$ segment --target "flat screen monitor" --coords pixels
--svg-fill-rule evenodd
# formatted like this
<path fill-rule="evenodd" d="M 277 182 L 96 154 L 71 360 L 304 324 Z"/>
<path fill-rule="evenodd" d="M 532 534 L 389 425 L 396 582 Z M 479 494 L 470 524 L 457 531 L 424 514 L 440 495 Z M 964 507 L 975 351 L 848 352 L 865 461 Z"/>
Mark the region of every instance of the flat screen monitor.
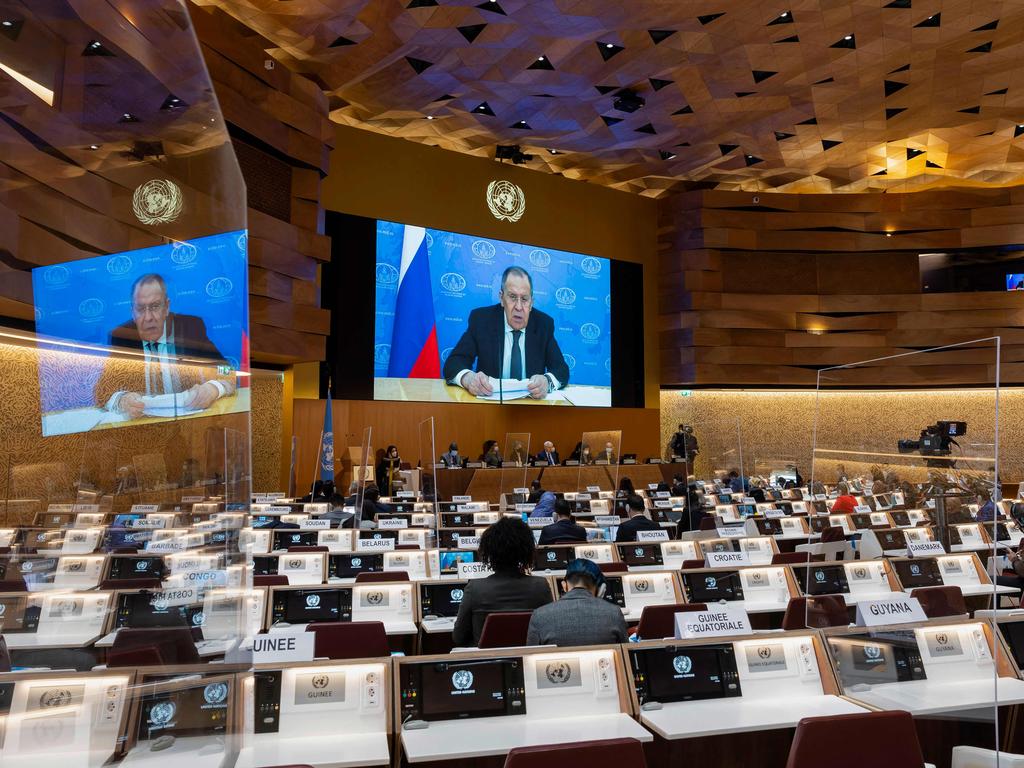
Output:
<path fill-rule="evenodd" d="M 140 742 L 147 742 L 163 735 L 172 735 L 177 737 L 214 735 L 224 733 L 230 718 L 229 700 L 231 695 L 231 679 L 227 679 L 167 692 L 142 694 L 140 704 L 138 738 Z"/>
<path fill-rule="evenodd" d="M 164 574 L 164 562 L 162 556 L 115 556 L 111 557 L 108 579 L 119 580 L 143 578 L 162 578 Z"/>
<path fill-rule="evenodd" d="M 742 519 L 746 519 L 755 516 L 756 512 L 756 504 L 739 504 L 737 507 L 737 513 Z"/>
<path fill-rule="evenodd" d="M 143 530 L 131 528 L 116 528 L 112 527 L 105 529 L 101 542 L 100 548 L 108 553 L 121 549 L 143 549 L 147 542 L 152 539 L 153 534 L 152 530 Z"/>
<path fill-rule="evenodd" d="M 439 553 L 439 564 L 441 572 L 447 574 L 457 574 L 459 563 L 473 563 L 476 559 L 476 552 L 469 550 L 462 550 L 458 551 L 443 551 Z"/>
<path fill-rule="evenodd" d="M 116 528 L 126 528 L 131 527 L 134 521 L 142 518 L 141 514 L 130 513 L 128 514 L 119 514 L 115 515 L 111 523 L 111 527 Z"/>
<path fill-rule="evenodd" d="M 906 510 L 892 510 L 890 514 L 895 524 L 902 527 L 908 527 L 913 525 L 908 513 Z"/>
<path fill-rule="evenodd" d="M 459 547 L 459 540 L 461 536 L 467 536 L 471 537 L 475 536 L 475 528 L 461 528 L 459 529 L 439 529 L 438 534 L 438 547 L 444 549 L 454 549 Z"/>
<path fill-rule="evenodd" d="M 740 575 L 737 571 L 715 571 L 711 572 L 682 572 L 682 578 L 687 594 L 687 602 L 712 604 L 722 600 L 731 601 L 743 599 L 743 590 Z"/>
<path fill-rule="evenodd" d="M 775 489 L 770 489 L 765 493 L 774 501 L 781 501 L 783 497 L 782 491 Z"/>
<path fill-rule="evenodd" d="M 454 583 L 435 584 L 420 583 L 421 608 L 422 616 L 428 616 L 453 617 L 457 616 L 464 594 L 466 582 L 458 582 Z"/>
<path fill-rule="evenodd" d="M 328 555 L 328 578 L 354 578 L 360 573 L 371 573 L 384 572 L 384 555 L 380 553 L 344 553 Z"/>
<path fill-rule="evenodd" d="M 465 371 L 483 373 L 490 380 L 494 395 L 515 404 L 526 395 L 523 381 L 533 375 L 551 374 L 560 386 L 546 397 L 554 403 L 566 405 L 611 406 L 612 400 L 611 262 L 604 258 L 380 220 L 376 222 L 374 398 L 380 400 L 423 400 L 465 402 L 463 395 L 454 393 L 445 382 L 458 382 Z M 520 362 L 507 368 L 498 365 L 505 321 L 514 329 L 530 327 Z M 495 402 L 490 398 L 469 398 L 477 402 Z"/>
<path fill-rule="evenodd" d="M 1014 658 L 1018 668 L 1024 668 L 1024 622 L 1020 621 L 1006 621 L 1002 622 L 998 622 L 997 625 L 1003 637 L 1006 641 Z"/>
<path fill-rule="evenodd" d="M 131 425 L 135 420 L 120 407 L 121 392 L 131 391 L 142 397 L 145 418 L 170 419 L 206 415 L 208 410 L 195 408 L 187 391 L 196 382 L 214 380 L 224 383 L 216 408 L 218 415 L 249 410 L 248 388 L 236 388 L 236 373 L 248 370 L 248 313 L 247 234 L 242 230 L 32 269 L 36 332 L 40 338 L 39 375 L 43 436 L 85 432 L 97 427 Z M 146 344 L 166 340 L 155 371 Z"/>
<path fill-rule="evenodd" d="M 41 609 L 39 605 L 29 607 L 27 595 L 5 596 L 0 596 L 0 634 L 10 634 L 32 632 L 37 631 Z"/>
<path fill-rule="evenodd" d="M 812 596 L 849 593 L 849 586 L 846 575 L 845 568 L 841 565 L 817 565 L 813 566 L 794 566 L 794 574 L 804 594 Z"/>
<path fill-rule="evenodd" d="M 535 549 L 534 554 L 533 567 L 535 571 L 554 570 L 565 570 L 570 559 L 574 559 L 571 548 L 567 547 L 540 547 Z"/>
<path fill-rule="evenodd" d="M 1024 273 L 1006 273 L 1006 291 L 1017 291 L 1024 290 Z"/>
<path fill-rule="evenodd" d="M 144 592 L 119 594 L 114 628 L 198 627 L 202 626 L 204 616 L 201 605 L 169 606 L 163 601 L 154 601 L 154 593 Z"/>
<path fill-rule="evenodd" d="M 731 494 L 722 493 L 717 495 L 717 503 L 720 505 L 728 505 L 732 504 L 732 498 Z"/>
<path fill-rule="evenodd" d="M 286 550 L 290 547 L 299 546 L 316 546 L 318 539 L 318 531 L 313 530 L 309 531 L 304 531 L 293 529 L 274 529 L 272 536 L 273 540 L 272 549 L 277 550 Z"/>
<path fill-rule="evenodd" d="M 879 633 L 827 638 L 842 686 L 846 688 L 857 685 L 872 685 L 927 679 L 915 634 L 911 629 Z"/>
<path fill-rule="evenodd" d="M 755 518 L 755 523 L 760 534 L 764 536 L 774 536 L 783 534 L 781 519 L 777 518 L 765 518 Z"/>
<path fill-rule="evenodd" d="M 352 621 L 352 591 L 348 588 L 277 590 L 274 594 L 272 605 L 272 623 L 305 624 L 313 622 L 329 622 Z"/>
<path fill-rule="evenodd" d="M 733 647 L 729 644 L 708 646 L 687 646 L 637 649 L 629 651 L 640 703 L 653 702 L 668 703 L 672 702 L 736 697 L 742 695 Z"/>
<path fill-rule="evenodd" d="M 877 530 L 875 534 L 883 550 L 885 551 L 907 549 L 906 538 L 901 529 L 885 529 Z"/>
<path fill-rule="evenodd" d="M 526 714 L 525 685 L 522 658 L 501 658 L 403 664 L 400 669 L 401 707 L 402 719 L 422 719 L 428 721 L 436 721 Z"/>
<path fill-rule="evenodd" d="M 926 558 L 915 558 L 911 560 L 897 560 L 891 561 L 894 566 L 901 584 L 905 589 L 944 585 L 937 560 Z"/>
<path fill-rule="evenodd" d="M 828 507 L 826 501 L 822 500 L 815 500 L 811 502 L 811 504 L 814 510 L 815 514 L 820 515 L 824 515 L 828 514 Z"/>
<path fill-rule="evenodd" d="M 658 566 L 664 563 L 660 543 L 627 543 L 618 545 L 620 559 L 629 566 Z"/>

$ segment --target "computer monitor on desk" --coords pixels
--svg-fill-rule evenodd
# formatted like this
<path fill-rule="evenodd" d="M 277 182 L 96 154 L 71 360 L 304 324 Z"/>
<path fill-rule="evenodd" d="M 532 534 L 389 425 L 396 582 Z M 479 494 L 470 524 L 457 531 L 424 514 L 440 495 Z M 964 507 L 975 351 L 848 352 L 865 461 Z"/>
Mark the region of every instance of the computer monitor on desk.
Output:
<path fill-rule="evenodd" d="M 193 627 L 201 627 L 204 619 L 203 609 L 201 603 L 179 606 L 168 606 L 165 601 L 155 600 L 155 594 L 147 591 L 117 592 L 113 631 L 124 628 Z"/>
<path fill-rule="evenodd" d="M 711 571 L 701 570 L 692 572 L 682 571 L 681 577 L 687 603 L 701 603 L 712 604 L 724 600 L 728 602 L 743 600 L 743 587 L 739 572 L 734 570 L 717 570 Z"/>
<path fill-rule="evenodd" d="M 41 607 L 40 600 L 30 601 L 28 593 L 16 594 L 0 594 L 0 634 L 7 635 L 18 633 L 32 633 L 38 629 Z"/>
<path fill-rule="evenodd" d="M 346 622 L 352 620 L 352 587 L 331 587 L 315 589 L 294 589 L 272 588 L 270 601 L 271 609 L 270 624 L 306 624 L 314 622 Z"/>
<path fill-rule="evenodd" d="M 619 559 L 630 567 L 645 566 L 660 566 L 664 564 L 661 542 L 638 543 L 621 543 L 617 544 Z"/>
<path fill-rule="evenodd" d="M 197 680 L 161 682 L 139 687 L 135 727 L 130 730 L 131 746 L 122 764 L 129 765 L 140 763 L 151 764 L 154 744 L 159 738 L 167 736 L 173 737 L 170 744 L 156 752 L 163 760 L 177 758 L 195 765 L 217 765 L 227 750 L 225 735 L 234 730 L 235 691 L 236 679 L 233 675 L 219 675 Z"/>
<path fill-rule="evenodd" d="M 900 582 L 905 589 L 914 589 L 923 587 L 942 586 L 943 582 L 937 559 L 932 558 L 915 558 L 910 560 L 904 559 L 897 559 L 892 562 Z"/>
<path fill-rule="evenodd" d="M 402 721 L 419 720 L 428 722 L 526 714 L 524 665 L 521 657 L 484 659 L 453 659 L 423 663 L 405 663 L 400 668 L 400 716 Z"/>
<path fill-rule="evenodd" d="M 279 550 L 286 550 L 290 547 L 297 546 L 313 546 L 317 545 L 318 535 L 319 531 L 313 530 L 306 531 L 291 529 L 275 529 L 272 535 L 272 549 L 276 551 Z"/>
<path fill-rule="evenodd" d="M 457 616 L 464 594 L 467 581 L 457 581 L 459 582 L 431 583 L 423 583 L 419 584 L 421 613 L 423 617 L 432 616 L 447 618 L 453 618 Z"/>
<path fill-rule="evenodd" d="M 545 546 L 536 548 L 534 552 L 533 571 L 542 576 L 544 571 L 564 571 L 570 559 L 574 559 L 573 547 L 569 546 Z"/>
<path fill-rule="evenodd" d="M 375 573 L 384 571 L 384 553 L 339 553 L 328 555 L 328 579 L 353 579 L 360 573 Z"/>
<path fill-rule="evenodd" d="M 630 649 L 629 656 L 638 701 L 641 706 L 653 702 L 664 703 L 734 697 L 742 695 L 733 646 L 728 643 L 685 647 L 669 646 Z"/>

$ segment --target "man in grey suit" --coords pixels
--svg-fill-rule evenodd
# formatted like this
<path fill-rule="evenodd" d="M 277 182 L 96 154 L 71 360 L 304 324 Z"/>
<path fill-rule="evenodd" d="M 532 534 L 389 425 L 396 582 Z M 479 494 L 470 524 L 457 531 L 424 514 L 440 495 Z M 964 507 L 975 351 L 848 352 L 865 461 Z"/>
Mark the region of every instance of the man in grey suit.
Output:
<path fill-rule="evenodd" d="M 535 609 L 528 628 L 527 645 L 555 645 L 563 647 L 572 646 L 615 644 L 626 642 L 628 631 L 621 609 L 614 604 L 603 599 L 605 588 L 605 579 L 599 567 L 592 561 L 583 558 L 573 560 L 568 564 L 564 581 L 566 592 L 558 601 Z"/>

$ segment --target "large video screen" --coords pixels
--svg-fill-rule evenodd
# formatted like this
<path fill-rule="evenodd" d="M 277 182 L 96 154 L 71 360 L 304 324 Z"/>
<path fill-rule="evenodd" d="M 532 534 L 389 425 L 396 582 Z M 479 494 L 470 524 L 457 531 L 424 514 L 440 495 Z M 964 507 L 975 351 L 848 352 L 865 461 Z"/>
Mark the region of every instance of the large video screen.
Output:
<path fill-rule="evenodd" d="M 609 259 L 380 220 L 376 222 L 376 288 L 374 338 L 374 399 L 491 403 L 523 403 L 540 401 L 574 406 L 608 406 L 612 405 L 611 272 Z"/>
<path fill-rule="evenodd" d="M 32 270 L 36 328 L 40 350 L 39 372 L 43 435 L 48 436 L 177 418 L 248 411 L 249 405 L 248 379 L 237 374 L 248 370 L 247 232 L 237 231 L 39 268 Z"/>

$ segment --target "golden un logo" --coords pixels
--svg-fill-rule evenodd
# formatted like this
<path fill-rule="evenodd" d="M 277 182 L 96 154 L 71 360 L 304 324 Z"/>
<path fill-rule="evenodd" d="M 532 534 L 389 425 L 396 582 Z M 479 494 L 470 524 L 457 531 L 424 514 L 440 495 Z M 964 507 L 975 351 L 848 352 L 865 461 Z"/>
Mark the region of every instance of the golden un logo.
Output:
<path fill-rule="evenodd" d="M 166 179 L 151 179 L 135 189 L 132 201 L 132 210 L 137 219 L 142 223 L 148 225 L 161 224 L 171 222 L 177 219 L 181 212 L 183 204 L 183 198 L 181 190 L 174 182 Z"/>
<path fill-rule="evenodd" d="M 526 205 L 525 194 L 521 188 L 510 182 L 502 180 L 492 181 L 488 184 L 486 195 L 487 204 L 490 211 L 495 218 L 512 222 L 516 222 L 525 214 Z"/>

